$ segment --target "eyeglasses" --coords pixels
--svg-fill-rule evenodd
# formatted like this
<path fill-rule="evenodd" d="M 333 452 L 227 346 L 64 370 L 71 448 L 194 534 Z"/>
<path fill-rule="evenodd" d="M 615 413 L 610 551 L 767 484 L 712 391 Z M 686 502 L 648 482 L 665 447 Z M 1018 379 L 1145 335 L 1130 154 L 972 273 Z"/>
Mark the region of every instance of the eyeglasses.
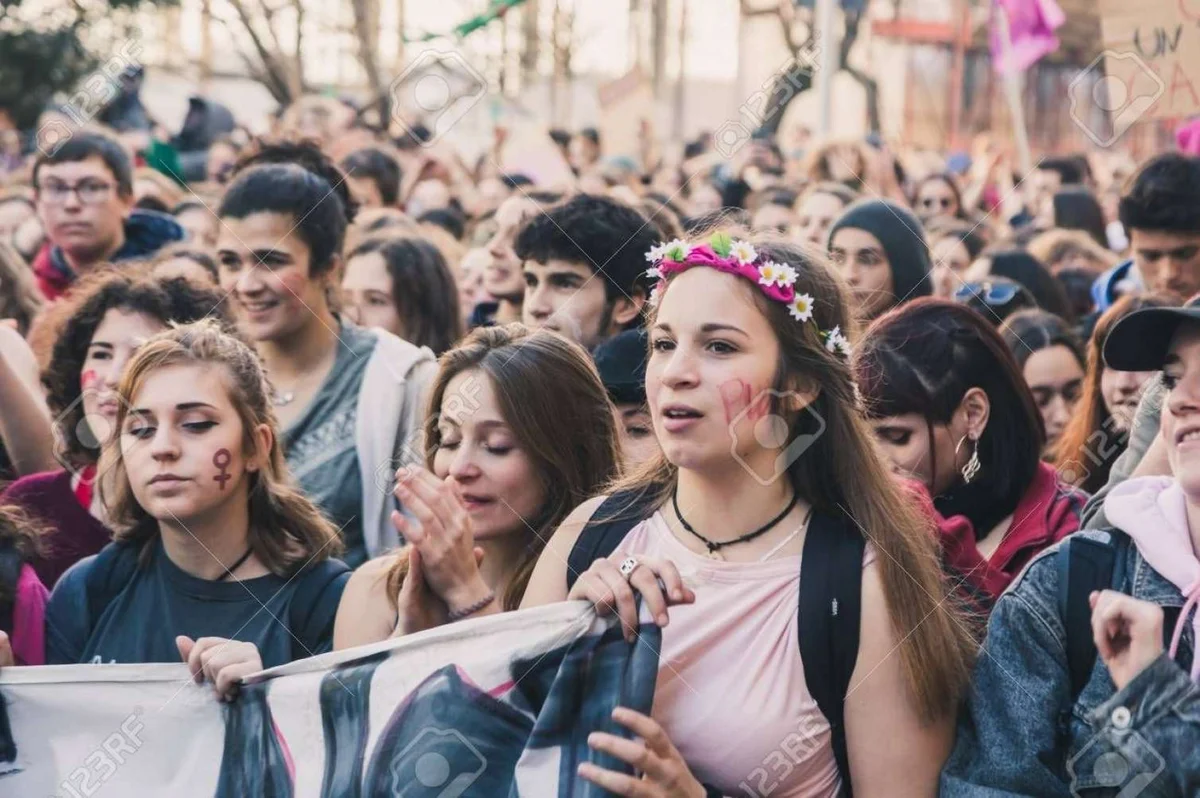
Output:
<path fill-rule="evenodd" d="M 38 195 L 40 199 L 52 204 L 65 204 L 71 194 L 75 194 L 81 203 L 87 205 L 99 204 L 105 201 L 109 196 L 115 184 L 96 180 L 85 180 L 77 184 L 71 185 L 55 181 L 46 183 L 38 187 Z"/>
<path fill-rule="evenodd" d="M 1020 291 L 1021 286 L 1015 284 L 984 282 L 973 282 L 963 284 L 955 293 L 954 297 L 956 301 L 961 303 L 966 302 L 974 298 L 978 298 L 988 305 L 996 307 L 1006 305 L 1014 299 Z"/>

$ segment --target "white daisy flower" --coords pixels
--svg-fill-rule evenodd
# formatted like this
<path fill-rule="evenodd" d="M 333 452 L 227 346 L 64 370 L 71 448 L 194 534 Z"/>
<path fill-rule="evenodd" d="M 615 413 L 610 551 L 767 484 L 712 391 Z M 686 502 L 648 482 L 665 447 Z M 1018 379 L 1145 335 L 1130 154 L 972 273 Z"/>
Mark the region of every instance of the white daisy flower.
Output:
<path fill-rule="evenodd" d="M 647 300 L 648 305 L 653 308 L 658 306 L 661 300 L 662 294 L 662 282 L 654 286 Z"/>
<path fill-rule="evenodd" d="M 662 279 L 663 276 L 660 268 L 656 266 L 657 267 L 652 267 L 646 270 L 645 275 L 646 277 L 654 279 Z"/>
<path fill-rule="evenodd" d="M 778 264 L 772 262 L 768 262 L 758 267 L 759 277 L 758 283 L 769 288 L 779 280 Z"/>
<path fill-rule="evenodd" d="M 734 241 L 730 248 L 730 255 L 741 264 L 746 265 L 752 263 L 757 257 L 757 253 L 753 246 L 748 242 L 744 241 Z"/>
<path fill-rule="evenodd" d="M 829 352 L 833 352 L 837 350 L 839 346 L 839 341 L 842 337 L 840 326 L 836 326 L 826 335 L 825 347 Z"/>
<path fill-rule="evenodd" d="M 840 354 L 848 358 L 851 356 L 851 347 L 848 338 L 839 334 L 836 344 L 836 348 Z"/>
<path fill-rule="evenodd" d="M 807 294 L 800 294 L 795 296 L 789 306 L 789 312 L 792 317 L 798 321 L 803 322 L 807 322 L 812 318 L 813 312 L 813 298 Z"/>
<path fill-rule="evenodd" d="M 684 262 L 691 251 L 691 247 L 684 241 L 680 239 L 674 239 L 663 246 L 663 257 L 669 257 L 676 262 Z"/>
<path fill-rule="evenodd" d="M 779 276 L 776 281 L 783 288 L 793 286 L 798 276 L 796 269 L 786 264 L 776 264 L 779 274 Z"/>
<path fill-rule="evenodd" d="M 655 263 L 662 260 L 666 253 L 668 246 L 667 244 L 659 244 L 650 248 L 645 255 L 645 257 L 648 262 Z"/>

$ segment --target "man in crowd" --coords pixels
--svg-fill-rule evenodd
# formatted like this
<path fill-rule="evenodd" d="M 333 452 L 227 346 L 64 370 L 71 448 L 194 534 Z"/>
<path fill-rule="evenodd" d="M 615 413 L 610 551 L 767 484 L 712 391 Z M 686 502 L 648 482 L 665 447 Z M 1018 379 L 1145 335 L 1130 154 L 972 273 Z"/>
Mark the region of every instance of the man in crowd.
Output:
<path fill-rule="evenodd" d="M 134 209 L 132 165 L 128 154 L 117 141 L 101 133 L 77 133 L 50 154 L 40 154 L 32 166 L 36 205 L 49 240 L 32 264 L 40 290 L 49 300 L 59 297 L 78 276 L 105 262 L 119 263 L 126 260 L 146 257 L 165 245 L 184 238 L 184 229 L 170 216 Z"/>
<path fill-rule="evenodd" d="M 1135 175 L 1126 194 L 1120 199 L 1119 216 L 1130 237 L 1133 258 L 1102 276 L 1093 290 L 1099 306 L 1101 299 L 1111 302 L 1120 284 L 1125 289 L 1172 293 L 1183 299 L 1200 293 L 1200 158 L 1176 153 L 1166 153 L 1147 161 Z M 1143 476 L 1170 473 L 1159 429 L 1165 389 L 1160 375 L 1148 383 L 1136 412 L 1125 453 L 1113 464 L 1107 484 L 1090 501 L 1085 511 L 1086 526 L 1093 528 L 1109 526 L 1102 506 L 1112 488 L 1131 476 Z"/>
<path fill-rule="evenodd" d="M 602 196 L 579 194 L 528 221 L 516 238 L 515 253 L 522 263 L 525 285 L 522 315 L 526 325 L 551 328 L 591 349 L 618 332 L 640 326 L 647 296 L 645 253 L 658 242 L 655 228 L 637 211 L 621 202 Z"/>
<path fill-rule="evenodd" d="M 536 191 L 527 192 L 519 187 L 514 194 L 500 204 L 494 215 L 495 231 L 486 246 L 491 261 L 484 273 L 483 290 L 495 300 L 479 304 L 475 309 L 469 321 L 471 327 L 521 321 L 525 286 L 520 260 L 514 248 L 517 236 L 525 222 L 560 199 L 560 195 L 552 192 Z"/>

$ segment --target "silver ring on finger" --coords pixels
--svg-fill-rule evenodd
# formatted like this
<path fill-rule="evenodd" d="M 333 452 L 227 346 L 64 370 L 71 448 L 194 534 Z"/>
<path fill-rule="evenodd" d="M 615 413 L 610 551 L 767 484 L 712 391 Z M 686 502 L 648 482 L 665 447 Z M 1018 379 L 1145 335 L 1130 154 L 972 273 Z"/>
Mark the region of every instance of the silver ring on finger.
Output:
<path fill-rule="evenodd" d="M 619 567 L 619 572 L 624 579 L 628 582 L 639 564 L 638 560 L 634 557 L 628 555 L 621 563 Z"/>

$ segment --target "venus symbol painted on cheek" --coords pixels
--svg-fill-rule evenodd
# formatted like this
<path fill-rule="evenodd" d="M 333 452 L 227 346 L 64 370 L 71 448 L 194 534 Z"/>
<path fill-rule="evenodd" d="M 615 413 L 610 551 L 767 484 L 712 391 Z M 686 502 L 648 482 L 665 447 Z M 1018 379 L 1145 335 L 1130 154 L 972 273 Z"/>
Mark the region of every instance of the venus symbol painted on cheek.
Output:
<path fill-rule="evenodd" d="M 220 470 L 219 474 L 213 477 L 214 481 L 217 481 L 222 492 L 226 486 L 226 482 L 233 477 L 226 472 L 232 460 L 230 450 L 223 448 L 215 452 L 212 463 Z"/>

